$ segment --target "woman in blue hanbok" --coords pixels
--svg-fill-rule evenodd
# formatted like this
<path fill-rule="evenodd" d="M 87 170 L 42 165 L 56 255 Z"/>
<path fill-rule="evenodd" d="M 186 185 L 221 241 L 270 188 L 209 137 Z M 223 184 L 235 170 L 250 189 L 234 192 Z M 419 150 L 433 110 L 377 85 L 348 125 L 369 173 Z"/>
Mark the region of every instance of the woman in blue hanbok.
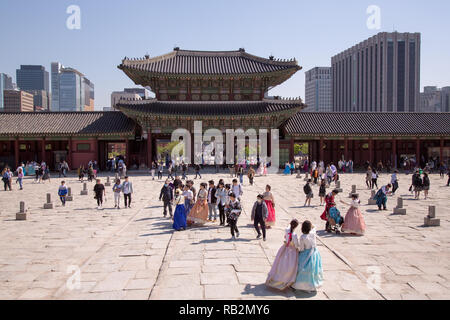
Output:
<path fill-rule="evenodd" d="M 176 206 L 173 219 L 173 228 L 178 231 L 182 230 L 180 229 L 186 230 L 187 225 L 186 216 L 184 197 L 181 193 L 181 189 L 177 189 L 175 193 L 175 200 L 174 202 Z"/>
<path fill-rule="evenodd" d="M 379 210 L 383 210 L 381 209 L 382 205 L 384 210 L 387 210 L 387 205 L 386 207 L 387 199 L 387 194 L 388 194 L 392 193 L 390 192 L 391 184 L 389 184 L 384 186 L 380 189 L 378 191 L 376 194 L 374 200 L 375 198 Z"/>
<path fill-rule="evenodd" d="M 290 165 L 291 164 L 287 163 L 286 162 L 284 172 L 282 172 L 286 175 L 290 174 L 291 170 L 290 172 Z"/>
<path fill-rule="evenodd" d="M 298 247 L 299 252 L 298 261 L 298 265 L 296 281 L 292 286 L 293 289 L 311 292 L 315 292 L 322 285 L 323 279 L 322 259 L 316 244 L 316 230 L 309 221 L 304 221 L 302 225 L 302 234 L 298 242 Z"/>

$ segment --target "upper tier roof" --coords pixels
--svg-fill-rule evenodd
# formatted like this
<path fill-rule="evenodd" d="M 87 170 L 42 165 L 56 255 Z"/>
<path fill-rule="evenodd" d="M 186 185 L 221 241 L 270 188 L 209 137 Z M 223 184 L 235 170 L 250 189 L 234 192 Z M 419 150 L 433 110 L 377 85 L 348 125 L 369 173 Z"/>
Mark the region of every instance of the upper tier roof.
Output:
<path fill-rule="evenodd" d="M 256 56 L 246 53 L 244 49 L 240 49 L 236 51 L 204 51 L 182 50 L 175 48 L 172 52 L 159 56 L 151 58 L 147 56 L 141 59 L 130 59 L 126 58 L 122 60 L 122 64 L 118 66 L 119 69 L 138 70 L 156 74 L 177 75 L 221 75 L 250 74 L 267 73 L 292 69 L 294 72 L 301 69 L 296 60 L 280 60 L 268 59 Z"/>

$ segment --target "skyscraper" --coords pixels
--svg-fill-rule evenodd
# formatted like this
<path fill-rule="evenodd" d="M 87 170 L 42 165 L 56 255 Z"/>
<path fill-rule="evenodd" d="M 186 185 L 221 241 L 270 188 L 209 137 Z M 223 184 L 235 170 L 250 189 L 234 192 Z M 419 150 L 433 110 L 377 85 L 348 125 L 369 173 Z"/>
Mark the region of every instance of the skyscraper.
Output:
<path fill-rule="evenodd" d="M 3 111 L 4 109 L 4 90 L 10 90 L 14 89 L 13 87 L 12 78 L 6 74 L 2 73 L 0 73 L 0 111 Z"/>
<path fill-rule="evenodd" d="M 33 95 L 27 91 L 11 90 L 4 90 L 4 107 L 3 111 L 8 112 L 33 112 L 34 110 Z"/>
<path fill-rule="evenodd" d="M 420 57 L 421 37 L 420 33 L 400 33 L 396 32 L 390 33 L 382 32 L 331 58 L 333 83 L 333 111 L 400 112 L 413 112 L 419 110 L 420 102 Z"/>
<path fill-rule="evenodd" d="M 34 107 L 42 108 L 47 111 L 50 107 L 49 82 L 49 73 L 46 71 L 44 66 L 38 65 L 21 65 L 20 69 L 16 69 L 17 85 L 20 90 L 24 90 L 34 95 L 36 94 L 39 96 L 34 99 L 38 104 Z M 44 101 L 45 105 L 41 105 Z"/>
<path fill-rule="evenodd" d="M 435 86 L 424 86 L 424 92 L 420 93 L 421 102 L 420 111 L 423 112 L 450 112 L 450 107 L 449 103 L 450 97 L 450 87 L 439 88 Z"/>
<path fill-rule="evenodd" d="M 301 111 L 305 112 L 331 112 L 333 108 L 332 101 L 332 84 L 331 67 L 315 67 L 305 73 L 305 102 L 308 107 Z"/>
<path fill-rule="evenodd" d="M 52 111 L 94 111 L 94 84 L 90 81 L 79 71 L 73 68 L 66 68 L 57 62 L 53 62 L 52 65 Z"/>

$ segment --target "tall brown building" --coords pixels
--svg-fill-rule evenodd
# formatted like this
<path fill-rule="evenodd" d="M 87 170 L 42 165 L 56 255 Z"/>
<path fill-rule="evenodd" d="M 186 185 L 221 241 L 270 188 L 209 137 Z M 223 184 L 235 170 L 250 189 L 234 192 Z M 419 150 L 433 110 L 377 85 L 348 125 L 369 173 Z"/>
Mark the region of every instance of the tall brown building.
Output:
<path fill-rule="evenodd" d="M 382 32 L 332 57 L 333 99 L 333 111 L 344 112 L 412 112 L 418 111 L 420 107 L 420 55 L 421 37 L 420 33 L 400 33 L 396 32 L 390 33 Z"/>
<path fill-rule="evenodd" d="M 4 90 L 4 112 L 34 112 L 34 99 L 33 94 L 29 93 L 25 91 L 11 90 Z"/>

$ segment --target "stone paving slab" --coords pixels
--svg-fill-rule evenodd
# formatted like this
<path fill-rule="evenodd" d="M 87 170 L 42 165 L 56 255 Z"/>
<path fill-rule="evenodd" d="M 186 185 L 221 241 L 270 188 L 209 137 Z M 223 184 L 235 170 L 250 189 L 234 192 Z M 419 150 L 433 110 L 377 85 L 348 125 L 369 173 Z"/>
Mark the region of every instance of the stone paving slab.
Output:
<path fill-rule="evenodd" d="M 131 174 L 135 192 L 131 209 L 112 209 L 112 191 L 107 186 L 107 200 L 104 210 L 97 210 L 92 194 L 93 184 L 88 183 L 89 196 L 79 196 L 82 186 L 75 177 L 64 178 L 74 194 L 74 201 L 62 207 L 54 195 L 54 209 L 43 210 L 46 193 L 56 194 L 60 179 L 54 179 L 49 183 L 39 184 L 26 177 L 23 191 L 0 191 L 0 299 L 313 299 L 450 299 L 450 235 L 449 230 L 450 214 L 446 209 L 450 204 L 445 181 L 432 174 L 429 200 L 414 200 L 408 190 L 411 176 L 400 175 L 400 188 L 395 197 L 388 197 L 388 211 L 378 211 L 376 206 L 365 205 L 371 192 L 366 188 L 363 174 L 341 174 L 341 186 L 345 191 L 337 197 L 338 207 L 343 215 L 348 208 L 339 202 L 351 189 L 352 184 L 357 184 L 367 228 L 366 236 L 360 237 L 323 233 L 324 223 L 319 217 L 323 210 L 316 196 L 312 201 L 312 207 L 304 207 L 303 182 L 293 176 L 275 175 L 255 178 L 255 185 L 249 186 L 246 177 L 244 184 L 243 213 L 239 220 L 240 238 L 231 242 L 229 229 L 210 223 L 204 227 L 192 228 L 182 232 L 173 232 L 169 218 L 162 217 L 162 205 L 157 199 L 162 182 L 154 181 L 149 176 Z M 319 231 L 318 247 L 323 259 L 324 285 L 316 294 L 306 294 L 288 289 L 283 292 L 269 289 L 263 283 L 283 240 L 284 230 L 292 218 L 311 220 Z M 267 231 L 267 242 L 257 240 L 250 218 L 250 211 L 257 194 L 262 192 L 269 182 L 276 202 L 276 226 Z M 441 227 L 423 228 L 423 218 L 428 212 L 428 205 L 436 205 Z M 29 214 L 27 221 L 15 221 L 15 214 L 25 194 Z M 403 196 L 407 216 L 393 216 L 391 210 L 396 204 L 396 196 Z M 74 266 L 80 269 L 80 289 L 69 289 L 68 284 L 75 275 L 68 270 Z M 202 181 L 223 179 L 230 181 L 229 174 L 205 174 Z M 380 174 L 379 186 L 389 181 L 388 174 Z M 375 278 L 380 280 L 375 288 L 367 284 Z M 317 195 L 318 187 L 313 185 L 313 192 Z M 196 180 L 196 189 L 201 180 Z"/>

